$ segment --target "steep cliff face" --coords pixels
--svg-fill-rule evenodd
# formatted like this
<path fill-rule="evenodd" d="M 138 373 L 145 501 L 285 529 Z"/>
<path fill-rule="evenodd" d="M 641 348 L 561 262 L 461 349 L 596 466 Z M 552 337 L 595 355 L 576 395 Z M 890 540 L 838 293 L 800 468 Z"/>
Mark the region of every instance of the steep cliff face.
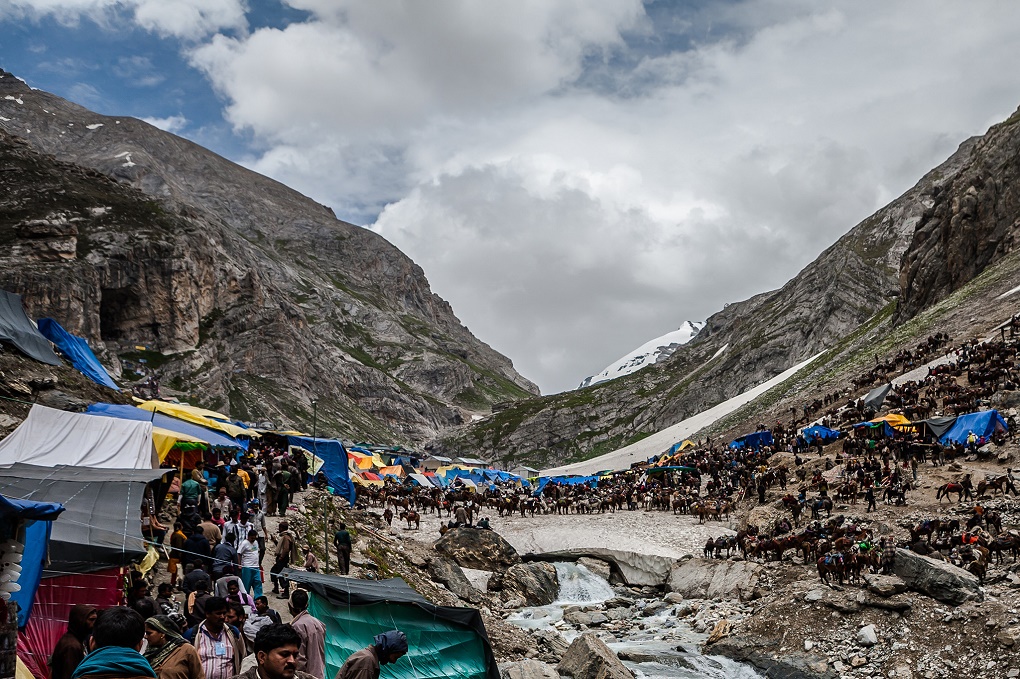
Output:
<path fill-rule="evenodd" d="M 904 321 L 963 286 L 1014 249 L 1020 224 L 1020 109 L 1006 121 L 994 127 L 973 146 L 964 161 L 962 170 L 936 192 L 931 205 L 925 212 L 903 257 L 900 277 L 901 299 L 897 312 L 897 320 Z"/>
<path fill-rule="evenodd" d="M 434 442 L 433 448 L 451 453 L 471 451 L 510 462 L 526 462 L 542 467 L 589 458 L 634 442 L 764 382 L 805 359 L 840 344 L 871 319 L 889 319 L 899 288 L 899 264 L 915 229 L 940 192 L 960 173 L 975 141 L 969 140 L 950 158 L 903 195 L 856 226 L 781 288 L 729 306 L 710 318 L 694 340 L 678 349 L 669 359 L 617 380 L 572 392 L 519 402 Z"/>
<path fill-rule="evenodd" d="M 336 219 L 330 210 L 274 181 L 240 167 L 196 145 L 130 118 L 103 117 L 49 94 L 31 89 L 9 74 L 0 72 L 0 139 L 3 160 L 0 233 L 0 285 L 22 294 L 32 316 L 54 316 L 72 332 L 87 337 L 116 368 L 122 358 L 129 373 L 157 371 L 163 384 L 237 417 L 311 428 L 311 398 L 319 397 L 317 415 L 328 430 L 344 435 L 419 443 L 494 403 L 534 395 L 538 389 L 515 371 L 510 361 L 470 334 L 446 302 L 431 292 L 422 269 L 377 234 Z"/>

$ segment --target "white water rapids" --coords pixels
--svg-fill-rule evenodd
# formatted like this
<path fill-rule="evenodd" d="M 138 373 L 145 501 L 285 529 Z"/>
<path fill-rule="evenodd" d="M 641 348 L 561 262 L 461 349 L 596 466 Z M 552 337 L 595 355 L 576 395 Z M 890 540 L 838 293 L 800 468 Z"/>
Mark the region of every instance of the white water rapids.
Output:
<path fill-rule="evenodd" d="M 659 614 L 648 617 L 635 617 L 633 627 L 619 640 L 607 644 L 614 652 L 639 653 L 643 662 L 623 661 L 640 679 L 762 679 L 761 675 L 749 666 L 718 656 L 701 655 L 698 645 L 707 635 L 696 633 L 672 614 L 673 607 L 669 606 Z M 552 605 L 524 608 L 508 618 L 507 622 L 526 629 L 548 629 L 559 633 L 570 643 L 580 632 L 563 622 L 564 610 L 573 606 L 596 606 L 615 596 L 614 590 L 605 580 L 581 565 L 568 562 L 556 562 L 555 565 L 560 586 L 559 598 Z"/>

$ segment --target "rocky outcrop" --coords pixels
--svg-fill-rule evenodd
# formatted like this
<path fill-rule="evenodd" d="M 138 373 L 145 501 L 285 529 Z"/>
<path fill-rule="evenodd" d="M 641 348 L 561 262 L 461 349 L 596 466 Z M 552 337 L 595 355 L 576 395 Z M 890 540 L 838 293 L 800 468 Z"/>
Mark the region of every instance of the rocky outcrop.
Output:
<path fill-rule="evenodd" d="M 0 71 L 0 162 L 6 171 L 0 174 L 0 286 L 22 294 L 32 316 L 52 316 L 71 332 L 87 338 L 107 363 L 125 362 L 122 380 L 129 382 L 155 374 L 170 394 L 201 395 L 200 405 L 227 411 L 234 418 L 312 430 L 314 395 L 319 428 L 346 437 L 420 443 L 493 404 L 536 394 L 537 388 L 514 371 L 511 362 L 471 335 L 446 302 L 432 293 L 422 269 L 374 232 L 338 220 L 327 208 L 274 181 L 236 165 L 192 143 L 134 119 L 102 116 L 36 89 Z"/>
<path fill-rule="evenodd" d="M 523 600 L 527 606 L 539 606 L 551 604 L 557 598 L 559 591 L 556 568 L 551 564 L 543 562 L 533 562 L 513 565 L 503 573 L 494 573 L 490 578 L 488 584 L 489 591 L 502 591 L 506 600 Z"/>
<path fill-rule="evenodd" d="M 679 564 L 670 572 L 666 587 L 669 591 L 681 594 L 686 598 L 692 598 L 718 600 L 723 599 L 734 599 L 747 600 L 751 598 L 760 577 L 762 565 L 746 561 L 734 562 L 694 558 Z"/>
<path fill-rule="evenodd" d="M 765 676 L 776 679 L 836 679 L 837 673 L 828 663 L 825 657 L 814 654 L 797 652 L 779 651 L 779 642 L 769 643 L 756 643 L 739 636 L 732 636 L 721 640 L 711 647 L 712 653 L 752 665 L 761 671 Z"/>
<path fill-rule="evenodd" d="M 473 603 L 477 603 L 482 600 L 481 592 L 474 588 L 458 565 L 440 557 L 432 557 L 427 560 L 428 570 L 433 579 L 447 587 L 451 592 L 461 599 Z"/>
<path fill-rule="evenodd" d="M 901 297 L 897 311 L 897 320 L 907 320 L 972 280 L 988 267 L 1013 250 L 1020 225 L 1016 218 L 1020 208 L 1020 109 L 1006 121 L 993 127 L 982 137 L 973 141 L 965 158 L 962 170 L 938 186 L 915 231 L 903 257 L 900 278 Z"/>
<path fill-rule="evenodd" d="M 574 679 L 633 679 L 634 674 L 628 669 L 623 664 L 601 639 L 591 633 L 584 633 L 572 642 L 557 668 L 560 674 L 568 676 Z"/>
<path fill-rule="evenodd" d="M 621 582 L 629 586 L 640 586 L 660 587 L 665 584 L 674 560 L 668 557 L 604 548 L 586 547 L 527 554 L 524 560 L 565 561 L 574 561 L 586 557 L 597 559 L 611 564 L 612 576 L 618 576 Z"/>
<path fill-rule="evenodd" d="M 461 567 L 490 571 L 494 573 L 502 572 L 515 565 L 521 563 L 521 558 L 512 545 L 494 531 L 469 528 L 460 528 L 449 531 L 435 543 L 436 550 L 455 561 Z"/>
<path fill-rule="evenodd" d="M 906 584 L 910 588 L 949 604 L 958 605 L 970 600 L 982 601 L 983 597 L 979 579 L 971 573 L 948 563 L 917 554 L 909 550 L 900 548 L 896 550 L 895 572 Z"/>
<path fill-rule="evenodd" d="M 501 679 L 559 679 L 559 675 L 556 670 L 555 666 L 536 660 L 526 659 L 521 661 L 512 663 L 508 663 L 500 667 L 500 673 Z"/>

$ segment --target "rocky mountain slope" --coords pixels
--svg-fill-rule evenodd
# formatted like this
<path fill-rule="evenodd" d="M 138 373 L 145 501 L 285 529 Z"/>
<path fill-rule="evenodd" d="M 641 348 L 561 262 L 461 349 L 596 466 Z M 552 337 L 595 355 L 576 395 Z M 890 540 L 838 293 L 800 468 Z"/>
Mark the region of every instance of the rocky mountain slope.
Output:
<path fill-rule="evenodd" d="M 919 224 L 931 218 L 933 208 L 955 189 L 958 177 L 989 160 L 989 140 L 999 133 L 995 127 L 985 138 L 966 140 L 948 160 L 924 176 L 913 188 L 852 229 L 780 289 L 729 306 L 711 317 L 695 339 L 677 350 L 668 360 L 622 378 L 577 391 L 522 401 L 436 441 L 432 448 L 448 452 L 469 451 L 510 463 L 524 462 L 543 468 L 591 457 L 628 445 L 761 383 L 815 354 L 826 352 L 811 368 L 814 375 L 822 374 L 843 358 L 854 342 L 873 339 L 876 328 L 889 326 L 901 291 L 901 259 L 908 268 L 924 244 L 911 241 Z M 903 291 L 908 305 L 917 297 L 907 281 Z M 936 294 L 909 308 L 915 312 L 939 298 Z M 913 315 L 905 310 L 900 323 Z"/>
<path fill-rule="evenodd" d="M 650 365 L 666 360 L 670 356 L 681 346 L 692 340 L 705 325 L 704 322 L 685 321 L 678 329 L 645 343 L 596 374 L 585 378 L 579 386 L 579 389 L 630 374 Z"/>
<path fill-rule="evenodd" d="M 8 73 L 0 72 L 0 285 L 22 295 L 31 315 L 56 317 L 69 331 L 87 338 L 126 381 L 155 372 L 163 387 L 238 418 L 311 429 L 311 399 L 318 397 L 317 418 L 324 430 L 346 436 L 417 444 L 492 404 L 537 394 L 537 388 L 515 371 L 510 361 L 473 336 L 457 319 L 448 303 L 432 293 L 422 269 L 377 234 L 339 220 L 327 208 L 270 179 L 244 169 L 192 143 L 134 119 L 101 116 L 55 96 L 32 89 Z"/>

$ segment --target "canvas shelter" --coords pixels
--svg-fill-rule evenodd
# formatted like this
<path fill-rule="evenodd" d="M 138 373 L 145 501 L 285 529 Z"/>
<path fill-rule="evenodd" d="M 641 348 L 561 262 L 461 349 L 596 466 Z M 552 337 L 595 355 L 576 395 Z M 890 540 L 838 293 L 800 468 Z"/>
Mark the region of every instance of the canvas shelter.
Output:
<path fill-rule="evenodd" d="M 957 420 L 957 416 L 936 417 L 912 423 L 917 427 L 921 427 L 926 437 L 939 439 L 950 430 Z"/>
<path fill-rule="evenodd" d="M 43 570 L 29 620 L 18 640 L 18 654 L 37 678 L 48 676 L 46 662 L 55 644 L 66 628 L 68 612 L 73 605 L 81 603 L 104 607 L 117 606 L 122 598 L 125 568 L 146 558 L 148 550 L 141 533 L 140 510 L 147 484 L 171 470 L 94 468 L 67 466 L 43 467 L 25 464 L 0 467 L 0 493 L 9 498 L 62 504 L 66 510 L 52 525 L 49 547 L 49 563 Z"/>
<path fill-rule="evenodd" d="M 349 471 L 348 462 L 348 454 L 341 441 L 334 439 L 315 438 L 300 436 L 286 436 L 289 445 L 300 447 L 313 452 L 315 456 L 323 460 L 320 471 L 324 474 L 335 495 L 346 497 L 353 508 L 356 500 L 356 490 Z"/>
<path fill-rule="evenodd" d="M 43 318 L 38 321 L 38 328 L 41 334 L 56 346 L 60 354 L 70 361 L 73 367 L 94 382 L 118 391 L 120 390 L 105 368 L 98 360 L 85 339 L 74 335 L 65 330 L 58 322 L 50 318 Z"/>
<path fill-rule="evenodd" d="M 755 450 L 759 449 L 766 445 L 772 445 L 774 441 L 771 432 L 767 431 L 759 431 L 739 437 L 729 444 L 729 448 L 734 449 L 738 449 L 746 447 Z"/>
<path fill-rule="evenodd" d="M 11 599 L 18 604 L 18 628 L 24 627 L 30 616 L 33 603 L 47 556 L 47 548 L 53 522 L 65 509 L 62 504 L 53 502 L 38 502 L 0 496 L 0 543 L 12 540 L 24 546 L 20 562 L 21 572 L 17 580 L 20 590 L 11 593 Z"/>
<path fill-rule="evenodd" d="M 85 467 L 120 469 L 151 469 L 158 466 L 158 457 L 153 445 L 153 427 L 151 423 L 94 417 L 86 414 L 72 413 L 34 404 L 28 416 L 13 432 L 0 442 L 0 464 L 26 463 L 43 466 L 74 465 Z"/>
<path fill-rule="evenodd" d="M 0 341 L 7 342 L 15 347 L 27 356 L 43 363 L 51 365 L 62 365 L 59 357 L 55 354 L 50 343 L 39 331 L 25 312 L 20 296 L 11 292 L 0 290 Z"/>
<path fill-rule="evenodd" d="M 169 461 L 176 463 L 181 459 L 175 455 L 169 455 L 175 447 L 184 458 L 185 466 L 192 466 L 201 454 L 200 448 L 205 447 L 227 449 L 237 452 L 244 449 L 242 443 L 224 433 L 184 421 L 170 416 L 141 409 L 131 405 L 96 403 L 87 407 L 86 414 L 96 416 L 143 422 L 148 421 L 153 424 L 153 440 L 160 462 Z"/>
<path fill-rule="evenodd" d="M 443 456 L 431 456 L 422 461 L 422 470 L 432 471 L 436 471 L 442 467 L 450 465 L 453 462 L 451 458 Z"/>
<path fill-rule="evenodd" d="M 179 403 L 172 403 L 156 400 L 150 400 L 137 404 L 141 409 L 163 414 L 208 428 L 220 431 L 232 437 L 245 436 L 250 438 L 261 436 L 258 432 L 230 422 L 227 415 L 214 411 Z"/>
<path fill-rule="evenodd" d="M 837 430 L 819 425 L 810 427 L 806 428 L 802 431 L 803 438 L 809 443 L 820 438 L 824 443 L 828 443 L 837 440 L 841 433 Z"/>
<path fill-rule="evenodd" d="M 371 644 L 375 635 L 396 628 L 406 633 L 409 644 L 408 655 L 383 669 L 386 679 L 499 679 L 500 675 L 482 619 L 478 609 L 438 606 L 426 600 L 399 578 L 383 580 L 362 580 L 287 569 L 282 572 L 289 579 L 310 591 L 309 613 L 326 625 L 326 677 L 334 676 L 349 655 Z"/>
<path fill-rule="evenodd" d="M 880 409 L 892 387 L 892 383 L 887 383 L 871 390 L 863 399 L 863 403 L 866 408 L 876 411 Z"/>
<path fill-rule="evenodd" d="M 980 411 L 958 416 L 953 426 L 940 437 L 940 442 L 944 445 L 951 443 L 965 444 L 971 431 L 978 437 L 989 437 L 997 431 L 1006 431 L 1008 427 L 1006 422 L 996 410 Z"/>

